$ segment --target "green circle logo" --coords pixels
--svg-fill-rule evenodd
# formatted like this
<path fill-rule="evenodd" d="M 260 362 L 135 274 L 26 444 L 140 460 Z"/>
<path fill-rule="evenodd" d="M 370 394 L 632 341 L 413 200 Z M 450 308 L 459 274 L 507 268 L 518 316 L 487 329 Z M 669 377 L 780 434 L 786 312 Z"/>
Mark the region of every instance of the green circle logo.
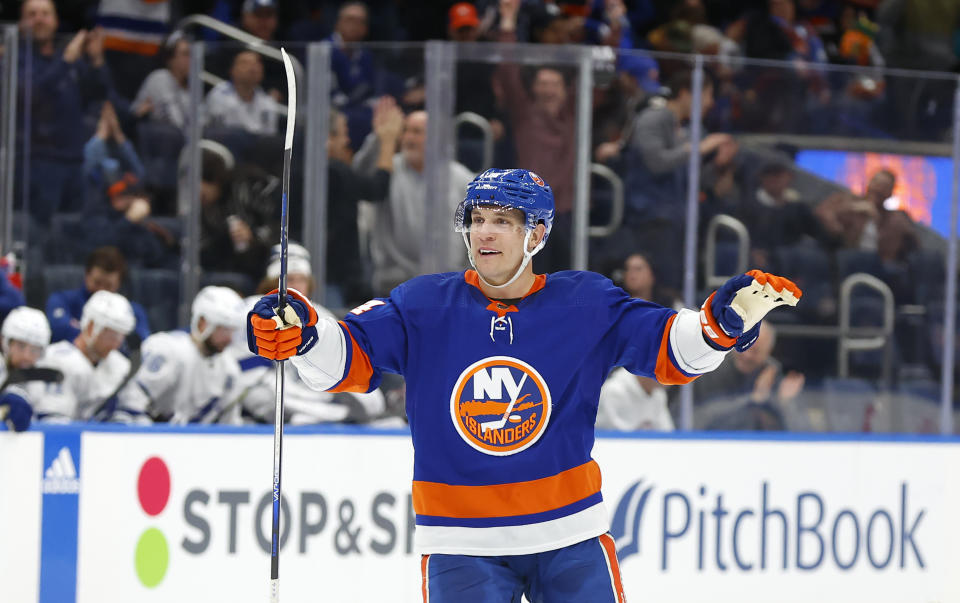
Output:
<path fill-rule="evenodd" d="M 169 561 L 169 554 L 168 545 L 165 537 L 161 531 L 155 528 L 149 528 L 141 536 L 136 546 L 135 559 L 136 572 L 143 585 L 149 588 L 157 586 L 162 580 L 166 572 Z"/>

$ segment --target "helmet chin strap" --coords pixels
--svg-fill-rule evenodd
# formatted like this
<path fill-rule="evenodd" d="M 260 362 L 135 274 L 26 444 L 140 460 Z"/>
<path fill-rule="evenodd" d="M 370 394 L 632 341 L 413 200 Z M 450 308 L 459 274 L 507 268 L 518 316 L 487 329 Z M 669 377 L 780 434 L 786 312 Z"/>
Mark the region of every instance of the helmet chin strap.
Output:
<path fill-rule="evenodd" d="M 519 278 L 534 255 L 540 251 L 544 245 L 544 241 L 541 241 L 533 251 L 528 251 L 529 241 L 533 230 L 527 230 L 523 242 L 523 259 L 514 275 L 506 283 L 499 285 L 494 285 L 485 280 L 476 265 L 469 241 L 469 237 L 467 232 L 462 233 L 468 253 L 468 257 L 471 265 L 477 272 L 480 281 L 490 288 L 498 289 L 507 287 Z"/>

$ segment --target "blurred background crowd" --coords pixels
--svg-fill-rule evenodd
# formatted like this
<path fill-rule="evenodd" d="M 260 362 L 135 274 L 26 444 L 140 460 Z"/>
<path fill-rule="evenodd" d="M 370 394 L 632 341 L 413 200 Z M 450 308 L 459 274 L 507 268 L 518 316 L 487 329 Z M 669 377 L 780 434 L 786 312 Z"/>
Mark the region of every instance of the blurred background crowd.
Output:
<path fill-rule="evenodd" d="M 549 246 L 536 260 L 538 272 L 572 268 L 577 187 L 585 184 L 590 226 L 587 267 L 609 276 L 633 296 L 676 307 L 683 304 L 685 231 L 696 228 L 695 304 L 729 276 L 753 267 L 792 277 L 806 293 L 795 313 L 774 313 L 755 347 L 695 382 L 693 428 L 817 431 L 939 431 L 944 328 L 956 75 L 960 60 L 960 3 L 920 0 L 524 0 L 335 2 L 322 0 L 78 1 L 26 0 L 0 6 L 0 19 L 20 24 L 18 48 L 3 55 L 17 66 L 14 188 L 0 289 L 0 321 L 19 305 L 45 309 L 52 343 L 65 340 L 81 350 L 93 375 L 109 351 L 132 361 L 105 385 L 79 394 L 73 407 L 33 401 L 34 417 L 53 420 L 196 421 L 272 421 L 271 393 L 256 394 L 265 369 L 243 352 L 244 341 L 215 343 L 215 328 L 242 329 L 242 306 L 233 318 L 190 314 L 191 333 L 202 358 L 232 354 L 242 377 L 224 386 L 232 402 L 207 405 L 208 392 L 180 392 L 190 408 L 177 410 L 147 385 L 150 371 L 162 372 L 160 347 L 147 346 L 150 337 L 185 327 L 182 264 L 186 239 L 198 245 L 201 286 L 223 287 L 244 298 L 275 288 L 286 89 L 283 66 L 270 51 L 283 45 L 303 65 L 308 42 L 327 41 L 330 49 L 330 115 L 300 114 L 299 120 L 326 120 L 326 249 L 320 261 L 298 246 L 290 266 L 308 293 L 337 315 L 420 273 L 428 225 L 443 225 L 432 249 L 446 269 L 466 268 L 466 255 L 450 219 L 425 216 L 427 194 L 451 213 L 473 176 L 488 167 L 521 167 L 538 172 L 556 192 L 557 218 Z M 678 425 L 678 391 L 618 369 L 603 388 L 598 425 L 609 430 L 672 429 Z M 453 154 L 440 188 L 429 183 L 427 39 L 456 43 Z M 300 393 L 287 420 L 403 423 L 403 382 L 390 375 L 373 397 Z M 131 325 L 104 325 L 84 306 L 102 289 L 131 301 Z M 303 180 L 309 173 L 299 129 L 292 181 L 291 237 L 303 241 Z M 572 63 L 539 58 L 570 46 L 591 48 L 590 86 Z M 192 131 L 199 131 L 200 190 L 187 187 L 190 156 L 184 152 Z M 191 102 L 192 51 L 203 43 L 202 104 Z M 105 328 L 123 334 L 108 350 L 93 351 Z M 586 145 L 591 175 L 577 174 L 578 155 Z M 199 206 L 199 230 L 193 233 L 186 219 Z M 311 275 L 317 260 L 326 266 L 322 283 Z M 4 352 L 12 375 L 8 342 L 17 340 L 3 330 Z M 49 352 L 31 364 L 56 368 Z M 691 197 L 698 209 L 695 223 L 687 213 Z"/>

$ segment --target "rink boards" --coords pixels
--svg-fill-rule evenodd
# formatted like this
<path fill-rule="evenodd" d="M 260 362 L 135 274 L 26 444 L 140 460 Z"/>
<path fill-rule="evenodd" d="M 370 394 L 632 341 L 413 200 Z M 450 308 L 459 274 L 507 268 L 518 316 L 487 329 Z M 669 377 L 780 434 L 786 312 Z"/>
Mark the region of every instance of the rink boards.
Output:
<path fill-rule="evenodd" d="M 960 601 L 960 476 L 960 440 L 941 438 L 760 436 L 702 434 L 599 436 L 594 453 L 603 470 L 603 493 L 619 552 L 627 601 L 671 601 Z M 272 498 L 272 429 L 170 429 L 52 426 L 35 433 L 0 433 L 0 602 L 85 603 L 184 601 L 258 601 L 267 599 Z M 280 565 L 281 596 L 284 601 L 421 601 L 419 557 L 412 552 L 413 518 L 410 500 L 412 448 L 406 432 L 330 427 L 289 429 L 284 439 L 284 536 Z"/>

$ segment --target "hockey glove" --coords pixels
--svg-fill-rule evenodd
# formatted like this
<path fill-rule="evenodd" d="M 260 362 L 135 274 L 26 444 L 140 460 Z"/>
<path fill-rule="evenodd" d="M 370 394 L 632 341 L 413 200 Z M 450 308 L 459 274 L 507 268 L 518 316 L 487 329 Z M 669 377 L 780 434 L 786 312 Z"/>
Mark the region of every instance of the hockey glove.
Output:
<path fill-rule="evenodd" d="M 753 270 L 748 273 L 731 278 L 708 298 L 701 307 L 700 317 L 704 338 L 714 349 L 723 350 L 734 348 L 741 352 L 753 345 L 759 334 L 760 322 L 769 311 L 781 305 L 795 306 L 802 296 L 801 290 L 790 280 L 757 270 Z"/>
<path fill-rule="evenodd" d="M 29 428 L 33 412 L 31 404 L 22 396 L 9 390 L 0 395 L 0 420 L 4 420 L 9 428 L 15 431 L 23 431 Z"/>
<path fill-rule="evenodd" d="M 301 355 L 307 352 L 318 340 L 316 327 L 318 316 L 310 301 L 295 289 L 287 289 L 287 303 L 284 308 L 282 316 L 278 315 L 279 296 L 277 289 L 261 298 L 248 315 L 247 330 L 248 346 L 251 352 L 263 357 L 276 360 L 283 360 L 295 355 Z"/>

